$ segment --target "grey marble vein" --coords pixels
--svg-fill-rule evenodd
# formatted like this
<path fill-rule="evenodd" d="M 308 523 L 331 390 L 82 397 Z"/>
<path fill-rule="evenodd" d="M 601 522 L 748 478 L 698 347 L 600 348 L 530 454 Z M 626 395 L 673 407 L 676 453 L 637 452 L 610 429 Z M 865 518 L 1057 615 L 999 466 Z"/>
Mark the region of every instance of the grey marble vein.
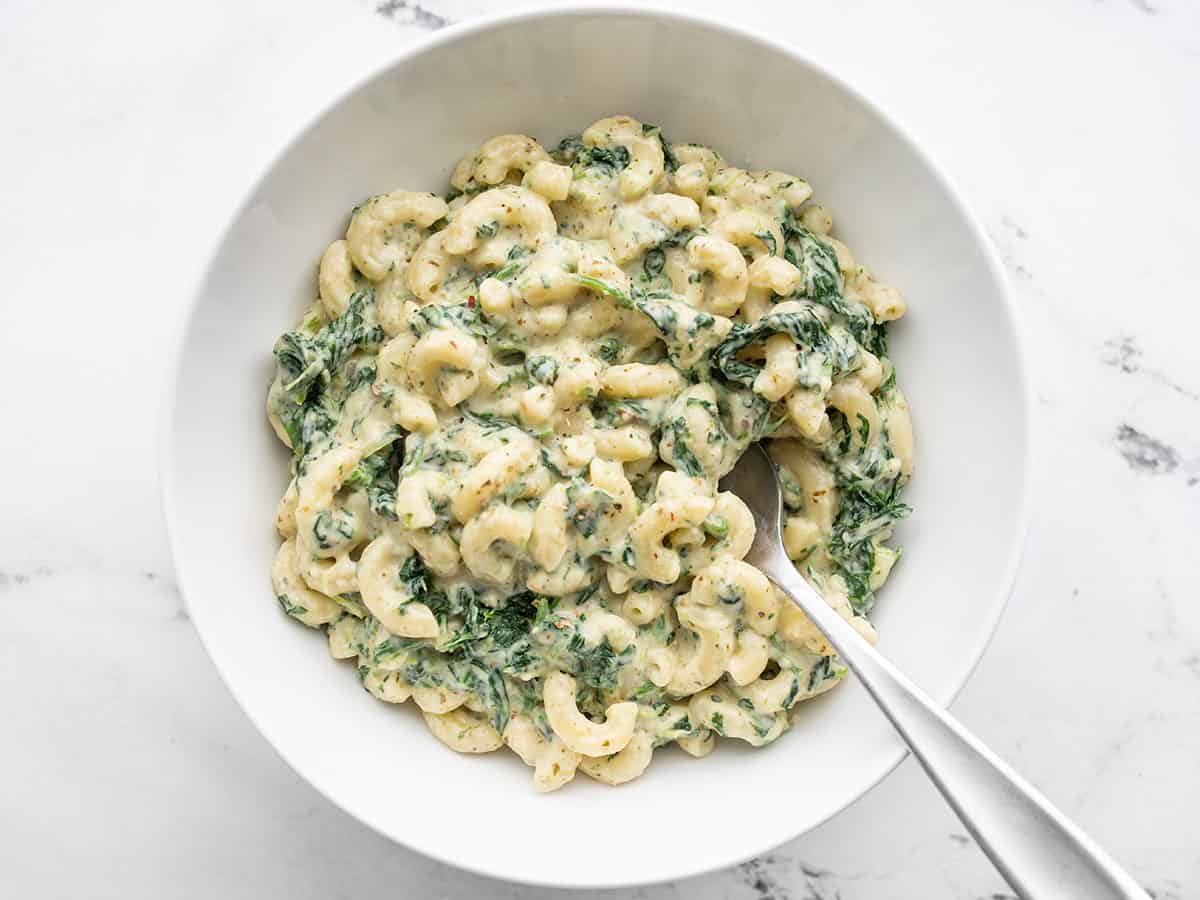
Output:
<path fill-rule="evenodd" d="M 45 579 L 57 574 L 57 570 L 44 565 L 40 565 L 34 568 L 26 570 L 0 571 L 0 591 L 13 587 L 21 586 L 37 580 Z"/>
<path fill-rule="evenodd" d="M 1022 252 L 1019 248 L 1021 244 L 1029 239 L 1029 232 L 1019 224 L 1007 216 L 1002 216 L 1000 220 L 1000 230 L 989 229 L 991 239 L 999 252 L 1003 263 L 1015 280 L 1023 282 L 1033 282 L 1033 272 L 1021 261 Z"/>
<path fill-rule="evenodd" d="M 438 30 L 455 23 L 450 19 L 427 9 L 422 4 L 406 0 L 385 0 L 374 7 L 374 11 L 384 17 L 402 24 L 412 24 L 430 30 Z"/>
<path fill-rule="evenodd" d="M 1180 662 L 1181 666 L 1197 678 L 1200 678 L 1200 653 L 1191 653 L 1183 658 Z"/>
<path fill-rule="evenodd" d="M 1117 450 L 1135 472 L 1151 475 L 1170 474 L 1180 465 L 1180 455 L 1173 447 L 1138 430 L 1127 424 L 1118 425 L 1115 437 Z"/>
<path fill-rule="evenodd" d="M 1135 337 L 1131 335 L 1120 335 L 1105 342 L 1101 349 L 1099 358 L 1102 363 L 1128 375 L 1142 375 L 1154 382 L 1161 385 L 1190 400 L 1200 402 L 1200 392 L 1192 390 L 1169 378 L 1158 369 L 1146 366 L 1143 359 L 1144 355 Z"/>
<path fill-rule="evenodd" d="M 155 597 L 171 601 L 171 609 L 166 621 L 190 623 L 190 617 L 183 602 L 181 594 L 173 576 L 149 570 L 142 570 L 135 573 L 119 570 L 107 570 L 95 565 L 76 563 L 58 567 L 42 564 L 22 569 L 0 570 L 0 595 L 16 592 L 20 589 L 34 589 L 52 579 L 84 575 L 90 578 L 113 578 L 137 581 L 150 586 Z"/>
<path fill-rule="evenodd" d="M 770 864 L 774 862 L 772 856 L 760 859 L 752 859 L 738 866 L 738 870 L 742 877 L 745 884 L 753 890 L 754 896 L 763 900 L 770 898 L 774 900 L 783 900 L 791 895 L 782 887 L 775 877 Z"/>
<path fill-rule="evenodd" d="M 744 885 L 750 889 L 755 900 L 842 900 L 843 896 L 839 883 L 840 877 L 833 872 L 782 856 L 771 854 L 744 862 L 735 869 Z"/>

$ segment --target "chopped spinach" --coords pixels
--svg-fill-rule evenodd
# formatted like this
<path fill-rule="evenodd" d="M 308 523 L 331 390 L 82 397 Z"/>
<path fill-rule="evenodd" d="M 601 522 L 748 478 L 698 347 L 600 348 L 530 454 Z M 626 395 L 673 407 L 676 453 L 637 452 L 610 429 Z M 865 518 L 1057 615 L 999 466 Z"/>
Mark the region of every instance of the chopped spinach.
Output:
<path fill-rule="evenodd" d="M 303 469 L 304 460 L 316 440 L 334 430 L 345 395 L 356 390 L 374 376 L 372 366 L 358 366 L 343 381 L 341 368 L 356 350 L 368 350 L 383 341 L 385 336 L 380 326 L 367 324 L 366 308 L 374 303 L 373 288 L 354 292 L 344 314 L 327 323 L 311 336 L 298 331 L 287 332 L 279 338 L 274 349 L 278 369 L 279 393 L 272 401 L 272 408 L 288 436 L 298 468 Z M 340 386 L 334 391 L 335 382 Z"/>
<path fill-rule="evenodd" d="M 665 167 L 667 171 L 673 172 L 678 168 L 679 164 L 678 160 L 671 148 L 670 144 L 663 134 L 659 126 L 648 124 L 643 124 L 643 135 L 654 135 L 659 140 L 663 153 Z"/>
<path fill-rule="evenodd" d="M 576 477 L 566 489 L 568 505 L 567 512 L 568 520 L 584 539 L 590 537 L 595 533 L 600 519 L 613 503 L 613 497 L 606 492 L 589 484 Z"/>
<path fill-rule="evenodd" d="M 801 295 L 825 307 L 845 320 L 846 326 L 857 342 L 878 355 L 886 355 L 886 328 L 876 325 L 870 312 L 863 304 L 849 302 L 844 296 L 844 283 L 835 250 L 798 222 L 790 213 L 783 226 L 785 241 L 784 257 L 799 268 L 803 277 Z"/>
<path fill-rule="evenodd" d="M 581 136 L 573 135 L 562 139 L 558 145 L 549 152 L 552 157 L 557 163 L 564 165 L 573 165 L 583 147 Z"/>
<path fill-rule="evenodd" d="M 517 422 L 502 417 L 492 412 L 481 412 L 472 410 L 464 405 L 459 410 L 465 419 L 474 423 L 483 429 L 485 433 L 490 433 L 508 428 L 522 428 Z"/>
<path fill-rule="evenodd" d="M 418 598 L 428 593 L 431 576 L 429 569 L 420 555 L 415 553 L 405 560 L 399 572 L 399 579 L 404 586 L 407 594 L 412 597 Z"/>
<path fill-rule="evenodd" d="M 503 606 L 494 610 L 490 610 L 484 615 L 483 623 L 487 630 L 487 635 L 495 647 L 510 648 L 518 641 L 528 636 L 538 611 L 538 595 L 525 591 L 508 598 Z"/>
<path fill-rule="evenodd" d="M 643 273 L 645 281 L 650 281 L 662 274 L 665 264 L 665 254 L 663 250 L 658 248 L 652 248 L 646 252 L 643 262 Z"/>
<path fill-rule="evenodd" d="M 768 231 L 755 234 L 754 236 L 761 240 L 767 248 L 769 256 L 773 256 L 777 255 L 777 244 L 776 239 L 773 234 Z"/>
<path fill-rule="evenodd" d="M 597 424 L 609 428 L 616 428 L 637 422 L 644 423 L 650 423 L 653 417 L 645 403 L 637 400 L 599 398 L 593 402 L 591 409 Z"/>
<path fill-rule="evenodd" d="M 354 350 L 382 342 L 384 335 L 379 326 L 367 327 L 364 307 L 374 303 L 374 289 L 357 290 L 351 297 L 345 313 L 323 326 L 316 334 L 309 338 L 298 332 L 285 333 L 276 343 L 275 354 L 280 367 L 283 389 L 303 401 L 311 386 L 320 379 L 327 382 Z"/>
<path fill-rule="evenodd" d="M 576 273 L 572 273 L 571 278 L 581 285 L 615 299 L 622 305 L 628 307 L 632 306 L 632 302 L 627 294 L 618 288 L 594 277 Z"/>
<path fill-rule="evenodd" d="M 663 337 L 672 340 L 676 340 L 676 330 L 678 322 L 678 314 L 675 308 L 668 303 L 649 300 L 635 302 L 639 310 L 648 317 Z"/>
<path fill-rule="evenodd" d="M 620 144 L 605 148 L 595 147 L 582 147 L 578 152 L 575 159 L 575 164 L 585 168 L 596 169 L 610 176 L 614 176 L 627 167 L 630 160 L 629 150 Z"/>
<path fill-rule="evenodd" d="M 875 566 L 875 536 L 909 514 L 911 508 L 900 501 L 901 481 L 898 476 L 888 481 L 883 479 L 877 484 L 851 483 L 840 486 L 840 505 L 832 527 L 827 549 L 838 572 L 846 583 L 852 608 L 859 614 L 866 614 L 874 605 L 874 594 L 870 587 L 870 578 Z"/>
<path fill-rule="evenodd" d="M 812 692 L 827 680 L 841 676 L 832 656 L 823 656 L 814 666 L 810 673 L 807 690 Z"/>
<path fill-rule="evenodd" d="M 492 320 L 478 305 L 465 304 L 451 305 L 430 304 L 419 308 L 414 314 L 408 325 L 419 337 L 436 328 L 445 327 L 454 328 L 485 339 L 495 338 L 504 328 L 503 323 Z"/>
<path fill-rule="evenodd" d="M 805 308 L 797 311 L 768 313 L 751 325 L 737 323 L 714 352 L 714 361 L 718 369 L 729 379 L 748 387 L 752 386 L 760 371 L 758 367 L 738 358 L 738 352 L 777 333 L 788 334 L 801 350 L 815 350 L 836 363 L 835 370 L 844 370 L 848 364 L 823 323 L 811 309 Z"/>
<path fill-rule="evenodd" d="M 632 643 L 619 653 L 612 648 L 607 636 L 602 637 L 598 644 L 589 646 L 577 632 L 571 646 L 575 661 L 573 672 L 581 686 L 598 690 L 611 690 L 616 686 L 619 670 L 634 659 L 636 651 L 636 644 Z"/>
<path fill-rule="evenodd" d="M 531 381 L 541 384 L 550 385 L 557 379 L 559 368 L 559 361 L 553 357 L 547 356 L 538 356 L 525 359 L 525 369 Z"/>
<path fill-rule="evenodd" d="M 560 164 L 596 169 L 607 175 L 614 175 L 625 168 L 630 160 L 629 151 L 623 146 L 614 146 L 606 148 L 591 147 L 584 145 L 580 136 L 574 135 L 563 139 L 550 153 L 553 159 Z"/>
<path fill-rule="evenodd" d="M 279 594 L 276 599 L 282 610 L 287 614 L 293 616 L 300 616 L 306 614 L 308 609 L 292 602 L 289 596 L 285 594 Z"/>
<path fill-rule="evenodd" d="M 671 463 L 679 472 L 690 477 L 702 477 L 705 473 L 704 468 L 687 443 L 690 433 L 686 420 L 681 416 L 663 422 L 663 432 L 664 440 L 662 446 L 665 461 Z"/>
<path fill-rule="evenodd" d="M 346 484 L 365 490 L 371 510 L 385 519 L 396 521 L 395 501 L 400 467 L 403 457 L 403 443 L 397 443 L 404 432 L 394 428 L 385 437 L 383 445 L 362 459 L 346 479 Z"/>
<path fill-rule="evenodd" d="M 607 363 L 614 364 L 620 357 L 624 346 L 620 340 L 614 337 L 606 337 L 597 341 L 592 348 L 593 353 Z"/>

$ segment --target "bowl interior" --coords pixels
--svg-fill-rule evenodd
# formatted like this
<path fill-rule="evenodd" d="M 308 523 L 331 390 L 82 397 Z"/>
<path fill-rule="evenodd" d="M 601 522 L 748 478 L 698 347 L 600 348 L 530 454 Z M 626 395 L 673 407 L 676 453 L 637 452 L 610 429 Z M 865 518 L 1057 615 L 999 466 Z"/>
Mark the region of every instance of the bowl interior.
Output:
<path fill-rule="evenodd" d="M 898 531 L 905 554 L 875 613 L 883 651 L 940 701 L 947 702 L 966 679 L 992 632 L 1012 580 L 1023 526 L 1027 455 L 1027 403 L 1018 339 L 997 266 L 981 234 L 936 170 L 895 127 L 847 88 L 784 48 L 712 23 L 660 13 L 573 11 L 532 14 L 445 33 L 346 95 L 288 147 L 248 198 L 219 244 L 186 326 L 165 438 L 166 511 L 182 587 L 202 639 L 237 699 L 286 760 L 323 793 L 359 819 L 409 846 L 456 865 L 511 879 L 562 885 L 615 885 L 677 877 L 737 862 L 808 830 L 862 794 L 901 758 L 901 744 L 857 683 L 807 704 L 794 731 L 769 748 L 753 752 L 729 740 L 704 761 L 661 750 L 645 777 L 615 791 L 581 779 L 552 796 L 535 795 L 529 771 L 510 753 L 459 757 L 430 737 L 414 708 L 382 705 L 362 692 L 351 666 L 329 659 L 323 637 L 281 616 L 271 594 L 267 569 L 278 541 L 271 526 L 275 503 L 286 484 L 286 456 L 264 419 L 264 396 L 273 368 L 270 347 L 315 294 L 315 261 L 361 198 L 389 189 L 443 190 L 454 161 L 493 134 L 524 131 L 549 144 L 605 115 L 623 111 L 661 126 L 671 139 L 710 143 L 735 163 L 802 174 L 835 216 L 838 233 L 867 265 L 907 294 L 911 314 L 891 331 L 893 354 L 915 418 L 918 472 L 907 494 L 916 512 Z"/>

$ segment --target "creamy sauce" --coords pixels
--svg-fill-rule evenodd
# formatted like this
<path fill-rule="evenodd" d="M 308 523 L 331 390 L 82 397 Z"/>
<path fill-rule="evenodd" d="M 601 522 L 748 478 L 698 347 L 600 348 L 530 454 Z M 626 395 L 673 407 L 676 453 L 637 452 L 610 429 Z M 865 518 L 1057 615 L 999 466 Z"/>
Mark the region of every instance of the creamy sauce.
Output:
<path fill-rule="evenodd" d="M 293 452 L 293 477 L 275 518 L 283 542 L 271 572 L 283 611 L 326 632 L 334 657 L 354 660 L 365 689 L 386 702 L 415 701 L 435 737 L 461 752 L 486 752 L 507 744 L 534 768 L 536 788 L 553 791 L 579 772 L 615 785 L 641 774 L 657 746 L 672 742 L 701 757 L 722 737 L 769 744 L 791 725 L 798 703 L 836 685 L 845 671 L 813 625 L 743 559 L 753 537 L 753 519 L 741 501 L 716 485 L 753 441 L 764 440 L 780 468 L 788 511 L 784 543 L 802 573 L 865 637 L 875 639 L 866 615 L 899 553 L 884 545 L 905 509 L 898 496 L 912 469 L 912 426 L 886 350 L 886 323 L 904 314 L 904 299 L 855 262 L 803 178 L 731 167 L 711 148 L 666 142 L 657 128 L 617 115 L 548 151 L 527 135 L 499 135 L 457 164 L 447 197 L 401 190 L 369 199 L 354 211 L 346 236 L 324 251 L 318 274 L 319 299 L 274 347 L 279 371 L 267 397 L 271 424 Z"/>

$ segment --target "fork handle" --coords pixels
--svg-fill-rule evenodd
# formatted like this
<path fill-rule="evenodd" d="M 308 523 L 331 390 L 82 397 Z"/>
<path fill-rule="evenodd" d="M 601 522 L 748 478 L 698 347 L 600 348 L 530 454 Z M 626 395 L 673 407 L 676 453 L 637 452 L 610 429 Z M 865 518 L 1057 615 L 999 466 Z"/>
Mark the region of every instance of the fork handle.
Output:
<path fill-rule="evenodd" d="M 803 579 L 790 560 L 776 558 L 767 574 L 819 627 L 899 732 L 923 768 L 1000 873 L 1023 900 L 1150 900 L 1146 892 L 1103 850 L 1041 794 L 872 647 Z"/>

